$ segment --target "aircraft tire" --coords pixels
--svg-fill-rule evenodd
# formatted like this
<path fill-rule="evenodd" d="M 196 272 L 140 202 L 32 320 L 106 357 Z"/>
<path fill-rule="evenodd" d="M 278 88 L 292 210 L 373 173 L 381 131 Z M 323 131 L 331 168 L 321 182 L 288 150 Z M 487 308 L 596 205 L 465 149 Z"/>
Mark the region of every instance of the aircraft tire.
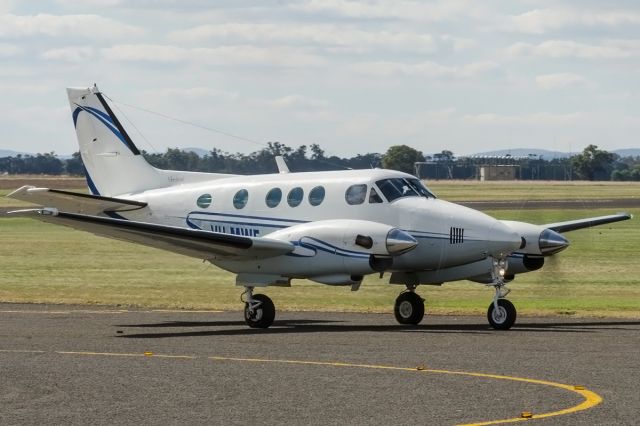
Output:
<path fill-rule="evenodd" d="M 498 306 L 498 310 L 495 310 L 493 302 L 490 304 L 488 309 L 487 316 L 490 326 L 497 330 L 507 330 L 511 328 L 516 320 L 517 312 L 513 303 L 506 299 L 499 299 L 497 302 Z"/>
<path fill-rule="evenodd" d="M 417 325 L 422 321 L 425 312 L 424 301 L 419 295 L 413 292 L 408 291 L 400 294 L 395 302 L 394 309 L 394 314 L 398 323 L 406 325 Z"/>
<path fill-rule="evenodd" d="M 245 302 L 244 316 L 246 324 L 252 328 L 268 328 L 273 324 L 275 317 L 275 307 L 272 300 L 267 296 L 263 294 L 255 294 L 252 299 L 261 302 L 261 305 L 251 313 L 249 311 L 249 304 Z"/>

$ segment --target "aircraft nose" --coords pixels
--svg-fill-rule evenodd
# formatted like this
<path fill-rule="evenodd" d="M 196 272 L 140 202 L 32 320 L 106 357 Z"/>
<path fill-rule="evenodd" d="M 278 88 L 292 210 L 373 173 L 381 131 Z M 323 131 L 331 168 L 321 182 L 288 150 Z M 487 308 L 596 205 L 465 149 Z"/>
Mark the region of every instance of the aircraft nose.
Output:
<path fill-rule="evenodd" d="M 539 241 L 539 248 L 541 253 L 545 256 L 549 256 L 557 253 L 567 248 L 570 244 L 568 240 L 562 235 L 557 232 L 550 229 L 546 229 L 540 234 Z"/>
<path fill-rule="evenodd" d="M 502 257 L 512 252 L 521 247 L 522 243 L 522 239 L 521 236 L 508 226 L 499 221 L 496 221 L 489 231 L 488 239 L 491 243 L 491 249 L 490 254 L 497 257 Z"/>

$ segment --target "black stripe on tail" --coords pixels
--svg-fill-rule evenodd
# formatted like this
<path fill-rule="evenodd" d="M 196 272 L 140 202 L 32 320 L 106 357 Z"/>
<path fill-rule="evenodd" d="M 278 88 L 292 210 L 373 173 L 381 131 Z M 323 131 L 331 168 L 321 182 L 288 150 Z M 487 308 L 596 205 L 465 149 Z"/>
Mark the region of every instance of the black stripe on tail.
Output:
<path fill-rule="evenodd" d="M 110 117 L 117 128 L 122 135 L 127 146 L 133 153 L 135 155 L 140 155 L 140 152 L 131 139 L 115 115 L 110 107 L 105 100 L 101 93 L 95 93 L 95 94 L 107 113 Z"/>

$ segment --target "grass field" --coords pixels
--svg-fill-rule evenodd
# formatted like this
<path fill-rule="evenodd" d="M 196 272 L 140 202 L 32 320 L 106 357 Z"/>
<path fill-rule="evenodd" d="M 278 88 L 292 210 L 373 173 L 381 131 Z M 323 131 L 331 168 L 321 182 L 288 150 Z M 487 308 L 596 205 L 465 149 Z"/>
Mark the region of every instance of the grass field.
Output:
<path fill-rule="evenodd" d="M 240 309 L 239 296 L 242 289 L 235 287 L 233 275 L 200 261 L 136 245 L 96 237 L 90 234 L 22 218 L 3 218 L 0 222 L 0 302 L 69 303 L 195 309 Z M 569 315 L 640 317 L 640 279 L 636 271 L 640 233 L 637 219 L 606 226 L 568 233 L 572 246 L 539 271 L 518 276 L 512 284 L 510 298 L 524 315 L 564 314 Z M 272 296 L 279 310 L 313 310 L 391 312 L 395 297 L 402 287 L 385 284 L 387 278 L 367 277 L 359 292 L 351 292 L 348 287 L 329 287 L 298 279 L 291 288 L 267 288 L 264 292 Z M 510 193 L 510 199 L 545 198 L 553 199 L 573 197 L 588 199 L 594 196 L 613 198 L 636 197 L 640 192 L 638 185 L 608 183 L 600 185 L 568 184 L 527 185 L 518 182 L 482 184 L 438 183 L 430 185 L 443 199 L 509 199 L 497 197 Z M 475 283 L 459 282 L 436 287 L 422 286 L 419 293 L 427 299 L 427 311 L 433 313 L 484 314 L 494 291 Z M 608 211 L 503 210 L 494 212 L 496 217 L 542 223 L 612 213 Z M 637 217 L 640 210 L 632 211 Z"/>
<path fill-rule="evenodd" d="M 640 198 L 640 182 L 592 182 L 580 181 L 576 182 L 556 181 L 494 181 L 490 182 L 468 181 L 437 181 L 425 183 L 439 196 L 449 201 L 478 201 L 491 200 L 495 201 L 510 200 L 516 201 L 527 200 L 586 200 L 603 199 Z"/>
<path fill-rule="evenodd" d="M 451 201 L 516 200 L 586 200 L 601 199 L 640 198 L 640 182 L 593 182 L 579 181 L 575 182 L 557 181 L 498 181 L 490 182 L 468 181 L 427 181 L 426 184 L 441 198 Z M 47 176 L 0 176 L 0 207 L 17 205 L 18 201 L 4 198 L 7 194 L 23 185 L 30 185 L 86 192 L 86 184 L 84 178 Z"/>

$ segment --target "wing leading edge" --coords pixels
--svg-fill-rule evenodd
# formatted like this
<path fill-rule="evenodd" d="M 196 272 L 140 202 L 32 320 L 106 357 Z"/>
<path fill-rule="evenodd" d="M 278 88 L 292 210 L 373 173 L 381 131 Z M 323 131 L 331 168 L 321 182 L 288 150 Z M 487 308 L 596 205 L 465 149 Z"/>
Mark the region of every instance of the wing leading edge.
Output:
<path fill-rule="evenodd" d="M 633 215 L 626 213 L 618 213 L 618 214 L 595 217 L 561 222 L 543 225 L 546 228 L 561 233 L 610 223 L 632 219 Z"/>
<path fill-rule="evenodd" d="M 101 236 L 140 244 L 206 260 L 225 259 L 247 260 L 273 257 L 294 251 L 294 245 L 290 242 L 266 238 L 232 235 L 202 230 L 198 230 L 140 222 L 74 213 L 64 212 L 51 208 L 12 211 L 9 214 L 31 217 L 46 222 L 62 225 L 89 232 Z"/>

